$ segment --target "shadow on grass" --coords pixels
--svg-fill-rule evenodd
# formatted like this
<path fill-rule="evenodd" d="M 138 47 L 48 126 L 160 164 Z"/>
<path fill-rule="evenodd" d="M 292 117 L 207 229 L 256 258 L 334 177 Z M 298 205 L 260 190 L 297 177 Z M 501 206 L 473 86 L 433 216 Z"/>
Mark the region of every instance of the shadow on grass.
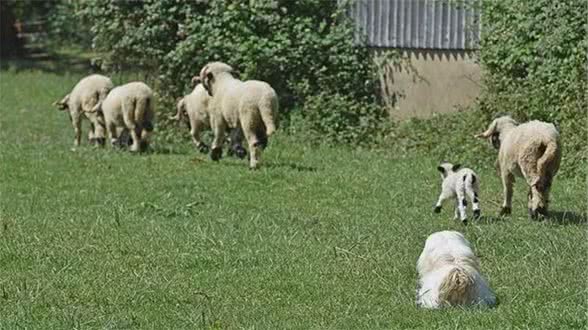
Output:
<path fill-rule="evenodd" d="M 497 223 L 500 222 L 504 222 L 508 220 L 510 218 L 501 216 L 485 215 L 483 215 L 479 217 L 481 218 L 469 220 L 474 224 L 480 224 L 484 225 Z"/>
<path fill-rule="evenodd" d="M 314 172 L 318 171 L 318 168 L 310 166 L 306 166 L 297 164 L 292 162 L 284 163 L 275 163 L 271 162 L 273 163 L 268 163 L 265 165 L 269 168 L 285 168 L 293 170 L 300 172 Z"/>
<path fill-rule="evenodd" d="M 548 213 L 546 220 L 551 223 L 561 225 L 582 225 L 588 223 L 588 218 L 586 213 L 578 213 L 571 211 L 553 211 Z"/>
<path fill-rule="evenodd" d="M 284 163 L 266 162 L 262 162 L 260 168 L 276 169 L 283 168 L 300 172 L 315 172 L 319 170 L 319 169 L 315 167 L 309 166 L 300 165 L 295 163 Z M 237 167 L 241 167 L 248 168 L 248 161 L 244 160 L 240 161 L 236 158 L 230 158 L 235 161 L 224 161 L 221 159 L 218 164 L 222 166 Z"/>

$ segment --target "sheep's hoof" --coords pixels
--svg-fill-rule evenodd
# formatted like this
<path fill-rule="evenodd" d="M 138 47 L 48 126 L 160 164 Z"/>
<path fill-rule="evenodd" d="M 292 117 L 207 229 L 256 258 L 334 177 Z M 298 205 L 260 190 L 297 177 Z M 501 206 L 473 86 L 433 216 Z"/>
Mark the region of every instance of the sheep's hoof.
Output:
<path fill-rule="evenodd" d="M 90 145 L 95 145 L 97 143 L 97 139 L 95 138 L 90 138 L 88 141 Z"/>
<path fill-rule="evenodd" d="M 106 139 L 102 137 L 103 138 L 95 138 L 95 142 L 97 145 L 102 147 L 105 146 L 106 140 Z"/>
<path fill-rule="evenodd" d="M 547 210 L 543 207 L 541 207 L 534 210 L 533 209 L 529 209 L 529 217 L 533 220 L 538 220 L 539 218 L 543 218 L 547 216 Z"/>
<path fill-rule="evenodd" d="M 465 219 L 461 220 L 461 221 L 464 226 L 468 224 L 468 223 L 467 219 Z"/>
<path fill-rule="evenodd" d="M 237 158 L 238 157 L 240 159 L 244 159 L 247 155 L 247 151 L 242 147 L 241 146 L 237 146 L 234 148 L 234 152 Z"/>
<path fill-rule="evenodd" d="M 501 211 L 500 212 L 500 216 L 510 215 L 511 213 L 511 208 L 509 207 L 502 207 Z"/>
<path fill-rule="evenodd" d="M 143 124 L 143 129 L 144 129 L 149 132 L 153 131 L 154 129 L 154 127 L 152 123 L 151 122 L 147 122 Z"/>
<path fill-rule="evenodd" d="M 207 154 L 209 151 L 209 146 L 203 143 L 202 143 L 196 148 L 198 149 L 200 153 Z"/>
<path fill-rule="evenodd" d="M 254 147 L 258 147 L 262 149 L 263 150 L 267 147 L 268 141 L 267 139 L 260 139 L 258 142 L 254 143 Z"/>
<path fill-rule="evenodd" d="M 145 141 L 141 141 L 139 144 L 139 151 L 142 152 L 148 151 L 147 150 L 149 146 L 149 143 Z"/>
<path fill-rule="evenodd" d="M 222 148 L 213 148 L 210 154 L 210 156 L 211 160 L 216 161 L 220 160 L 222 156 Z"/>
<path fill-rule="evenodd" d="M 474 210 L 473 215 L 474 219 L 476 219 L 480 218 L 481 214 L 481 211 L 479 210 Z"/>
<path fill-rule="evenodd" d="M 440 213 L 441 211 L 441 206 L 436 206 L 433 211 L 435 213 Z"/>

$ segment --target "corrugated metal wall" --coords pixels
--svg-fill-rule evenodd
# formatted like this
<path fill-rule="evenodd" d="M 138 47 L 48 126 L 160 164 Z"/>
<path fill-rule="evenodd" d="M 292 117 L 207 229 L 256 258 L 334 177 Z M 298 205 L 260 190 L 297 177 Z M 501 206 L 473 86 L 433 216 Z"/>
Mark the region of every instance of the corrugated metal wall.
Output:
<path fill-rule="evenodd" d="M 358 29 L 356 36 L 356 42 L 365 35 L 369 46 L 376 47 L 461 50 L 477 49 L 480 32 L 480 16 L 479 11 L 478 0 L 453 1 L 443 0 L 351 0 L 348 10 L 348 15 L 356 22 Z M 344 0 L 339 3 L 348 2 Z"/>

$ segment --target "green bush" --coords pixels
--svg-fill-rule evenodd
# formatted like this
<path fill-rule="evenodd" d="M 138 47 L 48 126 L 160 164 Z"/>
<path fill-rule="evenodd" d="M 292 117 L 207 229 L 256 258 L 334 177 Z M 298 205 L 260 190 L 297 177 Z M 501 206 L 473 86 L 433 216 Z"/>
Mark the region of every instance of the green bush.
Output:
<path fill-rule="evenodd" d="M 559 1 L 539 0 L 482 1 L 483 23 L 480 56 L 481 63 L 485 71 L 484 80 L 484 89 L 479 106 L 488 121 L 498 113 L 510 113 L 519 121 L 537 119 L 555 123 L 561 131 L 564 148 L 562 171 L 572 173 L 585 173 L 588 152 L 586 128 L 587 90 L 586 52 L 588 48 L 588 40 L 586 32 L 586 17 L 588 17 L 588 7 L 578 1 L 570 0 Z"/>
<path fill-rule="evenodd" d="M 308 0 L 294 1 L 227 1 L 221 0 L 180 2 L 172 0 L 136 2 L 109 0 L 89 0 L 82 2 L 81 14 L 91 23 L 96 48 L 107 55 L 104 61 L 116 64 L 119 68 L 131 65 L 141 67 L 149 73 L 166 106 L 171 109 L 172 100 L 190 90 L 190 78 L 199 72 L 202 66 L 211 61 L 227 62 L 241 72 L 241 78 L 264 80 L 271 84 L 278 92 L 283 117 L 289 117 L 288 109 L 302 108 L 308 99 L 316 100 L 317 95 L 327 97 L 342 95 L 368 106 L 376 101 L 376 70 L 367 48 L 354 44 L 354 29 L 347 17 L 340 12 L 337 1 Z M 365 134 L 354 131 L 364 121 L 371 122 L 377 117 L 349 120 L 347 107 L 335 107 L 296 117 L 311 121 L 310 126 L 322 133 L 333 142 L 362 143 Z M 365 110 L 360 113 L 366 116 L 377 116 L 375 111 Z M 335 130 L 318 121 L 325 121 L 338 126 Z M 316 107 L 304 106 L 306 113 Z M 341 136 L 333 136 L 334 130 Z M 357 110 L 356 103 L 350 103 Z"/>
<path fill-rule="evenodd" d="M 313 143 L 330 144 L 344 144 L 364 146 L 374 146 L 384 137 L 392 124 L 383 108 L 377 104 L 356 100 L 349 96 L 345 95 L 323 92 L 307 98 L 300 114 L 301 120 L 295 121 L 291 128 L 291 132 L 298 133 Z"/>

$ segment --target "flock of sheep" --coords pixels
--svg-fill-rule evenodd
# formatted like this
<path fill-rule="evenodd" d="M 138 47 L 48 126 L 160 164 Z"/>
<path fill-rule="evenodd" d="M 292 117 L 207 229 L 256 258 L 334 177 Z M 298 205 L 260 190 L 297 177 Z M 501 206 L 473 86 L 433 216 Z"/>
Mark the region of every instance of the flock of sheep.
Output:
<path fill-rule="evenodd" d="M 211 128 L 214 134 L 210 156 L 215 161 L 221 158 L 226 131 L 231 130 L 231 151 L 242 159 L 246 153 L 240 142 L 244 136 L 249 147 L 250 169 L 258 168 L 262 151 L 266 148 L 270 136 L 276 131 L 278 124 L 278 98 L 274 89 L 267 83 L 255 80 L 242 81 L 235 77 L 235 72 L 231 66 L 221 62 L 212 62 L 203 67 L 199 76 L 193 77 L 192 82 L 197 84 L 192 93 L 179 100 L 177 104 L 177 114 L 171 118 L 188 122 L 194 144 L 202 152 L 208 152 L 208 146 L 201 141 L 200 136 L 203 129 Z M 84 116 L 90 121 L 89 142 L 101 145 L 105 144 L 107 132 L 113 146 L 124 146 L 126 134 L 130 135 L 130 152 L 144 151 L 149 145 L 149 136 L 154 127 L 153 122 L 155 115 L 153 91 L 144 82 L 133 82 L 116 87 L 108 77 L 95 74 L 84 78 L 61 100 L 53 104 L 63 111 L 68 109 L 75 134 L 74 146 L 79 146 L 81 138 L 81 121 Z"/>
<path fill-rule="evenodd" d="M 211 159 L 217 161 L 221 158 L 226 133 L 230 132 L 230 152 L 243 159 L 247 153 L 242 145 L 242 137 L 247 141 L 250 169 L 258 168 L 262 152 L 268 144 L 268 139 L 278 127 L 278 98 L 274 89 L 267 83 L 255 80 L 243 81 L 235 77 L 235 72 L 231 66 L 221 62 L 213 62 L 204 66 L 198 75 L 191 80 L 196 85 L 191 93 L 177 101 L 177 113 L 170 118 L 188 123 L 193 143 L 197 149 L 204 153 L 210 152 Z M 71 92 L 61 100 L 54 103 L 60 110 L 68 110 L 75 134 L 74 146 L 79 146 L 81 138 L 81 121 L 84 116 L 90 121 L 89 142 L 105 145 L 107 132 L 113 146 L 123 147 L 130 144 L 129 149 L 134 152 L 145 150 L 149 143 L 149 137 L 154 128 L 153 122 L 155 115 L 153 91 L 144 82 L 132 82 L 115 88 L 110 78 L 100 75 L 91 75 L 78 82 Z M 507 115 L 494 120 L 486 131 L 476 136 L 489 139 L 498 152 L 496 167 L 503 183 L 504 193 L 501 215 L 511 214 L 514 176 L 524 177 L 529 187 L 528 200 L 529 215 L 534 218 L 547 213 L 549 193 L 553 178 L 558 171 L 561 158 L 561 150 L 559 133 L 553 124 L 537 121 L 519 124 Z M 430 235 L 417 264 L 419 276 L 418 305 L 427 308 L 460 305 L 480 305 L 491 306 L 496 303 L 496 299 L 484 278 L 480 275 L 478 261 L 468 241 L 459 232 L 443 231 Z M 438 168 L 442 176 L 442 190 L 434 211 L 440 212 L 443 201 L 450 199 L 455 199 L 455 218 L 466 224 L 466 196 L 470 198 L 474 217 L 480 217 L 479 192 L 480 180 L 473 170 L 444 162 Z M 210 127 L 215 135 L 210 149 L 200 138 L 202 131 Z"/>

